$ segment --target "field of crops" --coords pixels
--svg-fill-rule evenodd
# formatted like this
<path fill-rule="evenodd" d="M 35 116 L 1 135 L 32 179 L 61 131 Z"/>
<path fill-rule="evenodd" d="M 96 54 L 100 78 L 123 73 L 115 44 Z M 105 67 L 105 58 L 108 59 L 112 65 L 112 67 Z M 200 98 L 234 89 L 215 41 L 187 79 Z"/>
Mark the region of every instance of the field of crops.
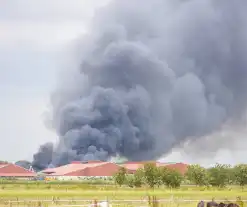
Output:
<path fill-rule="evenodd" d="M 148 206 L 148 199 L 156 199 L 152 196 L 155 196 L 160 206 L 179 207 L 177 206 L 189 207 L 196 206 L 198 201 L 203 200 L 211 200 L 213 197 L 216 201 L 223 200 L 235 200 L 240 195 L 242 200 L 247 200 L 247 189 L 243 189 L 237 186 L 233 186 L 222 189 L 188 186 L 182 186 L 178 189 L 174 190 L 174 189 L 171 190 L 164 187 L 156 188 L 151 190 L 145 187 L 139 188 L 120 187 L 113 185 L 97 185 L 74 182 L 32 182 L 24 181 L 20 182 L 14 181 L 9 182 L 2 182 L 0 185 L 0 206 L 76 206 L 80 206 L 91 203 L 95 200 L 100 201 L 107 200 L 115 206 Z"/>

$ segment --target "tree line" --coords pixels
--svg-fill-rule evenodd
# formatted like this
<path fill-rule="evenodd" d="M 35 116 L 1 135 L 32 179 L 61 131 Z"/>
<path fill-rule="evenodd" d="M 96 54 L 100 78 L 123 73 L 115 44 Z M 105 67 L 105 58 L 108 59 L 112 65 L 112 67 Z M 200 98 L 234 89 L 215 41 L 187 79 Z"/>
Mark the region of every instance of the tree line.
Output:
<path fill-rule="evenodd" d="M 184 183 L 191 184 L 199 186 L 207 186 L 218 187 L 222 188 L 228 185 L 238 185 L 244 187 L 247 183 L 247 164 L 241 164 L 231 167 L 233 166 L 222 164 L 217 164 L 214 166 L 209 168 L 205 168 L 199 165 L 189 165 L 186 174 L 181 174 L 178 170 L 165 167 L 156 167 L 156 165 L 152 163 L 146 163 L 143 167 L 138 169 L 134 174 L 128 174 L 128 170 L 123 167 L 120 168 L 118 172 L 114 176 L 114 180 L 116 184 L 120 186 L 124 185 L 128 185 L 130 187 L 140 187 L 144 185 L 151 188 L 158 187 L 164 185 L 170 188 L 178 188 Z"/>

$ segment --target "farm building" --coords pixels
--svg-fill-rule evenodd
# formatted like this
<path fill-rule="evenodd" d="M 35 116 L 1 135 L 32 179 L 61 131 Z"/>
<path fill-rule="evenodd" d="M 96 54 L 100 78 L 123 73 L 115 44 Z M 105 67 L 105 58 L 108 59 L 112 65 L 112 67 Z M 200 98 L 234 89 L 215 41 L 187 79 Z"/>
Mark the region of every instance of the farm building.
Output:
<path fill-rule="evenodd" d="M 74 180 L 83 179 L 87 177 L 109 177 L 113 176 L 116 172 L 118 172 L 121 167 L 125 167 L 127 169 L 127 173 L 131 174 L 135 173 L 138 168 L 142 168 L 146 162 L 152 162 L 156 164 L 156 166 L 161 167 L 166 167 L 176 169 L 183 174 L 187 171 L 188 164 L 178 163 L 162 163 L 153 161 L 133 162 L 127 162 L 120 165 L 115 163 L 110 162 L 94 161 L 83 162 L 77 161 L 75 161 L 67 165 L 62 166 L 55 168 L 51 168 L 41 171 L 41 172 L 46 178 L 47 179 L 70 180 Z"/>
<path fill-rule="evenodd" d="M 121 165 L 121 166 L 125 168 L 129 171 L 129 173 L 133 174 L 135 173 L 137 169 L 142 168 L 144 166 L 145 162 L 127 162 Z"/>
<path fill-rule="evenodd" d="M 174 169 L 180 172 L 180 173 L 184 175 L 187 171 L 189 165 L 184 163 L 161 163 L 157 162 L 156 166 L 163 167 L 168 167 L 166 168 Z"/>
<path fill-rule="evenodd" d="M 84 163 L 75 161 L 77 162 L 73 162 L 70 164 L 66 165 L 55 168 L 47 169 L 42 171 L 42 173 L 46 175 L 46 177 L 53 177 L 58 179 L 62 177 L 67 177 L 67 179 L 75 179 L 81 177 L 107 177 L 112 176 L 121 168 L 117 164 L 109 162 L 93 161 L 89 161 Z"/>
<path fill-rule="evenodd" d="M 36 176 L 36 173 L 19 166 L 11 163 L 6 163 L 4 164 L 0 164 L 0 177 L 11 178 L 32 178 Z"/>
<path fill-rule="evenodd" d="M 142 168 L 143 167 L 145 163 L 150 162 L 148 163 L 153 163 L 158 167 L 166 167 L 171 169 L 175 169 L 179 171 L 181 174 L 185 174 L 187 170 L 188 166 L 187 164 L 181 163 L 163 163 L 152 161 L 145 161 L 143 162 L 127 162 L 121 165 L 121 166 L 126 168 L 130 173 L 135 173 L 138 168 Z"/>

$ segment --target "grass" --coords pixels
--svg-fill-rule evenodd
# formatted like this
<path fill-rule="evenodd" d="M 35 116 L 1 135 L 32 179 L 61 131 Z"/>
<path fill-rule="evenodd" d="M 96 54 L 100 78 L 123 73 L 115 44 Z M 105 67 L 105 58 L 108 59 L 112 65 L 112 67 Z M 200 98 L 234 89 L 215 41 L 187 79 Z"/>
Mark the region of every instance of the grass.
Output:
<path fill-rule="evenodd" d="M 213 197 L 216 200 L 236 200 L 236 196 L 241 196 L 242 200 L 247 200 L 247 189 L 243 189 L 236 186 L 232 186 L 224 189 L 215 189 L 211 188 L 209 189 L 191 186 L 182 186 L 180 189 L 172 190 L 162 187 L 151 190 L 147 188 L 140 188 L 134 189 L 126 187 L 119 187 L 112 185 L 92 185 L 73 182 L 74 183 L 47 183 L 41 182 L 37 183 L 27 182 L 11 182 L 0 184 L 0 206 L 39 206 L 39 200 L 43 206 L 47 205 L 52 207 L 59 205 L 81 205 L 90 202 L 85 200 L 106 200 L 122 200 L 117 202 L 118 206 L 127 206 L 148 206 L 148 196 L 156 196 L 157 199 L 172 199 L 172 202 L 160 202 L 160 206 L 179 207 L 179 206 L 186 207 L 195 207 L 198 201 L 203 200 L 211 200 Z M 126 200 L 143 200 L 143 202 L 126 202 Z M 181 202 L 184 200 L 195 200 L 191 202 Z"/>
<path fill-rule="evenodd" d="M 220 199 L 224 199 L 225 197 L 236 198 L 236 196 L 241 196 L 247 198 L 247 192 L 235 189 L 230 191 L 228 190 L 208 190 L 202 191 L 194 189 L 195 190 L 170 190 L 165 188 L 152 190 L 144 189 L 139 189 L 117 188 L 115 190 L 99 189 L 97 190 L 90 190 L 80 189 L 72 190 L 60 189 L 62 190 L 54 189 L 28 189 L 30 190 L 22 189 L 0 190 L 0 197 L 8 197 L 17 196 L 23 198 L 34 197 L 32 196 L 47 197 L 57 196 L 60 197 L 67 197 L 76 196 L 89 198 L 96 197 L 103 197 L 108 196 L 121 197 L 125 198 L 127 197 L 132 198 L 144 196 L 149 195 L 155 195 L 160 196 L 163 198 L 169 198 L 172 196 L 180 198 L 193 199 L 210 198 L 214 197 Z"/>

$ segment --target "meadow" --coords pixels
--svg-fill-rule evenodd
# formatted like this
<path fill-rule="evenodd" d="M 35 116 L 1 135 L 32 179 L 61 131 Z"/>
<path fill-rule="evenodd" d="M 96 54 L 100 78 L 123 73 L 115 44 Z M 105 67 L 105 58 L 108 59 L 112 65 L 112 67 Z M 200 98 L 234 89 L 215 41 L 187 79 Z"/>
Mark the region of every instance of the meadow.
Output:
<path fill-rule="evenodd" d="M 222 201 L 226 203 L 231 201 L 236 202 L 242 207 L 247 203 L 247 179 L 247 165 L 243 164 L 232 166 L 217 164 L 213 167 L 207 169 L 198 165 L 190 165 L 185 174 L 180 173 L 177 169 L 162 167 L 158 167 L 152 163 L 147 163 L 133 174 L 128 174 L 126 169 L 122 168 L 115 174 L 111 177 L 106 178 L 92 177 L 80 177 L 75 181 L 63 181 L 58 178 L 54 180 L 0 180 L 0 206 L 18 206 L 22 207 L 27 206 L 43 207 L 68 206 L 87 206 L 96 202 L 108 200 L 112 206 L 150 206 L 155 207 L 159 206 L 170 207 L 196 207 L 198 202 L 202 200 L 209 201 L 213 199 L 217 202 Z"/>
<path fill-rule="evenodd" d="M 153 206 L 153 202 L 149 205 L 149 200 L 159 200 L 158 206 L 176 207 L 180 206 L 187 207 L 195 207 L 200 200 L 212 200 L 213 198 L 217 201 L 221 200 L 226 201 L 232 200 L 235 201 L 240 196 L 242 200 L 247 200 L 247 188 L 244 188 L 236 186 L 228 186 L 224 188 L 202 187 L 198 187 L 191 185 L 183 185 L 176 189 L 170 189 L 162 186 L 162 187 L 151 189 L 146 186 L 138 188 L 130 188 L 126 186 L 119 187 L 119 186 L 109 183 L 105 184 L 91 184 L 80 182 L 66 182 L 52 181 L 48 182 L 42 181 L 0 181 L 0 206 L 78 206 L 82 206 L 91 203 L 95 200 L 100 201 L 105 200 L 109 200 L 113 206 Z"/>

